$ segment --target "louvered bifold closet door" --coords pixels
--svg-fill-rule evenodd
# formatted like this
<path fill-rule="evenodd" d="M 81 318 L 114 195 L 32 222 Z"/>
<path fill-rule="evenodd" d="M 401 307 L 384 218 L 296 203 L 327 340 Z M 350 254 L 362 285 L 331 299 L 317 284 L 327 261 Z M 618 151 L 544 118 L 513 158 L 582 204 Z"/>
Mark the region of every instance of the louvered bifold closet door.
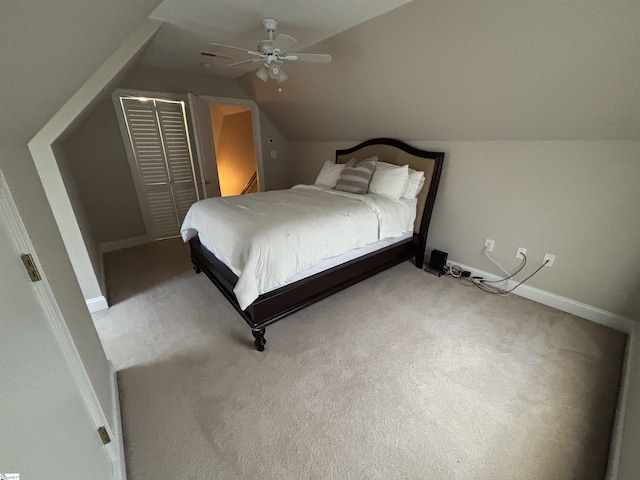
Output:
<path fill-rule="evenodd" d="M 191 152 L 188 137 L 188 133 L 185 126 L 185 117 L 182 103 L 172 103 L 158 102 L 157 107 L 159 122 L 163 136 L 167 163 L 174 193 L 175 205 L 179 222 L 181 224 L 190 206 L 197 200 L 196 189 Z"/>
<path fill-rule="evenodd" d="M 121 98 L 122 105 L 140 180 L 143 186 L 149 215 L 152 220 L 155 239 L 178 236 L 180 227 L 188 209 L 198 198 L 196 191 L 191 152 L 185 122 L 185 113 L 181 102 L 153 100 L 143 101 L 136 98 Z"/>

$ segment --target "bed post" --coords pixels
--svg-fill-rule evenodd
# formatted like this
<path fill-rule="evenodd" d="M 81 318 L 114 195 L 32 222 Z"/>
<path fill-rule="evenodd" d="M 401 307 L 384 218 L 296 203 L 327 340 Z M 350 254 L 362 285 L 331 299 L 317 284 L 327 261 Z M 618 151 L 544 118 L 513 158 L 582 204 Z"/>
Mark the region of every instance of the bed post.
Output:
<path fill-rule="evenodd" d="M 420 234 L 418 241 L 418 249 L 415 258 L 415 264 L 417 268 L 422 269 L 424 266 L 424 260 L 426 245 L 426 240 L 427 234 Z"/>
<path fill-rule="evenodd" d="M 264 347 L 266 343 L 266 340 L 264 336 L 265 332 L 265 327 L 260 327 L 262 328 L 252 328 L 252 334 L 255 339 L 254 345 L 255 345 L 256 350 L 260 351 L 260 352 L 264 351 Z"/>

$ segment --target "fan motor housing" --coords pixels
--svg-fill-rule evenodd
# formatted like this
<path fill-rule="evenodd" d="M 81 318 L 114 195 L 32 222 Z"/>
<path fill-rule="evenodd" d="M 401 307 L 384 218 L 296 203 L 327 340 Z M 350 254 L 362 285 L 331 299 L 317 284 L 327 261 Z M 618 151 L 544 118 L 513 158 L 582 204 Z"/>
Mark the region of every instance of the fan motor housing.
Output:
<path fill-rule="evenodd" d="M 270 18 L 267 18 L 263 19 L 262 23 L 264 27 L 267 31 L 272 30 L 270 31 L 275 31 L 278 25 L 278 21 L 275 19 Z"/>
<path fill-rule="evenodd" d="M 269 54 L 273 53 L 273 41 L 271 40 L 265 40 L 258 43 L 257 49 L 259 53 L 264 54 Z"/>

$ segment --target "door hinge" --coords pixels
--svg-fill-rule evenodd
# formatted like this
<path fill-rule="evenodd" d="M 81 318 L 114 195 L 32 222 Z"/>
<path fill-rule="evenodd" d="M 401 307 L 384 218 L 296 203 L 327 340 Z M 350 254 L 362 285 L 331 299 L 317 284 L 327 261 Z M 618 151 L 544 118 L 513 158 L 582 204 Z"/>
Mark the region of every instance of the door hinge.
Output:
<path fill-rule="evenodd" d="M 40 274 L 31 254 L 23 254 L 21 258 L 27 272 L 32 282 L 36 282 L 41 280 Z"/>
<path fill-rule="evenodd" d="M 105 427 L 103 426 L 98 428 L 98 432 L 103 443 L 105 445 L 109 444 L 111 441 L 110 437 Z"/>

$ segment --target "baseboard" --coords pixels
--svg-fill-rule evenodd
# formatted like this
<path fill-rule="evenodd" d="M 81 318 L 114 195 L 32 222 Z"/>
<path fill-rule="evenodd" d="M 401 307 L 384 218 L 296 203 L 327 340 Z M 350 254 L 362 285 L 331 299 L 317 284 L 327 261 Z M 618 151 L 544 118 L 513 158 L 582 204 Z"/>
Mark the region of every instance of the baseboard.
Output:
<path fill-rule="evenodd" d="M 514 294 L 580 317 L 606 326 L 628 334 L 631 333 L 636 322 L 632 320 L 610 312 L 564 297 L 533 287 L 529 286 L 525 284 L 518 287 L 513 293 Z M 471 271 L 473 276 L 480 276 L 486 279 L 495 280 L 500 279 L 501 277 L 451 260 L 446 263 L 458 265 L 465 270 Z M 518 283 L 509 280 L 506 283 L 510 289 Z"/>
<path fill-rule="evenodd" d="M 623 441 L 624 425 L 625 423 L 631 372 L 639 368 L 640 366 L 633 364 L 634 353 L 634 346 L 637 345 L 635 337 L 640 334 L 639 328 L 634 328 L 627 340 L 620 388 L 609 453 L 609 459 L 607 471 L 606 480 L 617 480 Z"/>
<path fill-rule="evenodd" d="M 113 364 L 110 360 L 109 363 L 111 378 L 112 406 L 113 416 L 113 427 L 112 431 L 114 438 L 115 448 L 117 453 L 116 464 L 114 467 L 114 480 L 127 480 L 125 455 L 122 422 L 117 375 L 117 373 Z"/>
<path fill-rule="evenodd" d="M 90 299 L 86 299 L 86 304 L 88 308 L 90 313 L 94 313 L 103 310 L 108 309 L 109 307 L 107 300 L 103 295 L 99 297 L 92 298 Z"/>
<path fill-rule="evenodd" d="M 153 240 L 147 235 L 142 235 L 144 236 L 133 237 L 125 239 L 107 242 L 100 244 L 100 252 L 105 253 L 122 249 L 136 246 L 151 242 Z"/>

